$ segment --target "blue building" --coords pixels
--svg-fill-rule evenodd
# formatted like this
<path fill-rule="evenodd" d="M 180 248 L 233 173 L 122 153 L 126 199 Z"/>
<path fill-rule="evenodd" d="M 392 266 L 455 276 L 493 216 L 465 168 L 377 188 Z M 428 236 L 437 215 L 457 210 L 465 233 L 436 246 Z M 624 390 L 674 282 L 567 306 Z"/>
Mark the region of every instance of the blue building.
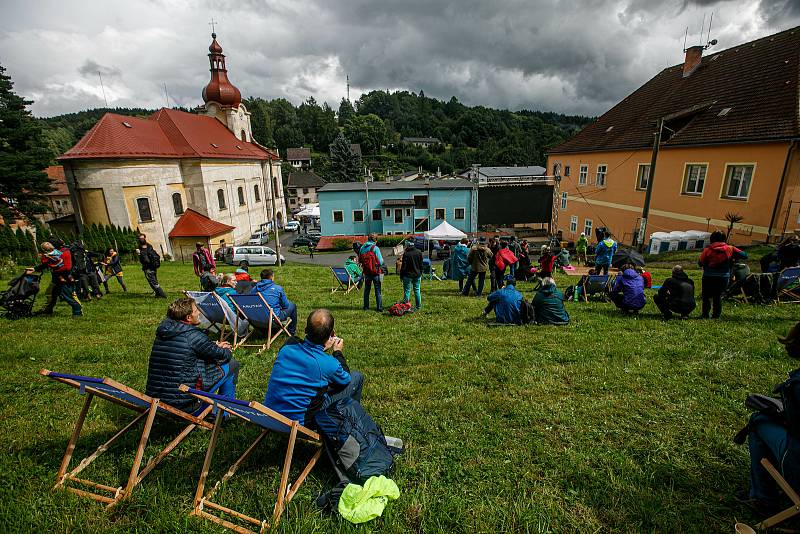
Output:
<path fill-rule="evenodd" d="M 433 228 L 445 221 L 464 232 L 475 232 L 477 228 L 477 190 L 471 181 L 460 179 L 444 179 L 440 180 L 418 180 L 407 182 L 362 182 L 328 183 L 317 191 L 319 201 L 321 232 L 323 236 L 344 235 L 365 235 L 371 232 L 388 235 L 419 233 Z"/>

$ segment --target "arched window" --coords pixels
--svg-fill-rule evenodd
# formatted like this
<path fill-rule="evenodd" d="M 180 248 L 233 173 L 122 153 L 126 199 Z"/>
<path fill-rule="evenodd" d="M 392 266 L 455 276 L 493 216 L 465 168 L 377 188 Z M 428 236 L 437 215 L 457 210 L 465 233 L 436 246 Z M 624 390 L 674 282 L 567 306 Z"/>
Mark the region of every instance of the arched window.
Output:
<path fill-rule="evenodd" d="M 150 207 L 149 198 L 144 197 L 138 198 L 136 200 L 138 212 L 140 222 L 148 222 L 153 221 L 153 219 Z"/>
<path fill-rule="evenodd" d="M 254 194 L 255 202 L 257 203 L 261 201 L 260 196 L 259 186 L 257 185 L 258 184 L 254 185 Z"/>
<path fill-rule="evenodd" d="M 245 205 L 245 199 L 244 194 L 243 187 L 238 187 L 237 192 L 239 204 L 241 206 Z"/>
<path fill-rule="evenodd" d="M 175 216 L 183 214 L 184 210 L 182 203 L 182 199 L 181 194 L 176 192 L 172 194 L 172 199 L 174 210 Z"/>
<path fill-rule="evenodd" d="M 241 131 L 241 140 L 246 142 L 247 140 L 246 132 L 243 128 Z"/>
<path fill-rule="evenodd" d="M 274 197 L 280 196 L 278 194 L 278 185 L 277 178 L 273 177 L 272 180 L 272 192 Z"/>
<path fill-rule="evenodd" d="M 218 201 L 219 209 L 221 210 L 225 210 L 226 208 L 225 196 L 224 191 L 223 189 L 218 189 L 217 192 Z"/>

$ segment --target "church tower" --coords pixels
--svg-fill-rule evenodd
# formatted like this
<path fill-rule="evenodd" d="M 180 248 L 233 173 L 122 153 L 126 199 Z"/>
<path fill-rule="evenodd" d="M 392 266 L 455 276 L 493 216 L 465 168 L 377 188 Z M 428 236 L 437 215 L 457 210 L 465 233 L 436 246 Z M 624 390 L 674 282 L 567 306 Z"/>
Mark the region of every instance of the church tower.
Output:
<path fill-rule="evenodd" d="M 205 114 L 217 118 L 243 142 L 253 142 L 251 129 L 250 114 L 241 102 L 241 92 L 228 80 L 225 58 L 222 47 L 216 39 L 216 33 L 212 33 L 212 42 L 209 48 L 209 56 L 211 79 L 202 92 L 202 96 L 205 103 Z"/>

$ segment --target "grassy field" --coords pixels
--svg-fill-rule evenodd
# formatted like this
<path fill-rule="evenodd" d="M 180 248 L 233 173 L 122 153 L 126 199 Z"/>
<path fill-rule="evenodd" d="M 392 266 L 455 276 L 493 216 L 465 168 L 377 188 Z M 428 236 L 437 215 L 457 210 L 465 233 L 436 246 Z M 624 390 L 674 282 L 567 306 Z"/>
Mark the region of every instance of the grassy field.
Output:
<path fill-rule="evenodd" d="M 455 296 L 456 282 L 423 282 L 423 310 L 400 319 L 361 310 L 360 294 L 329 294 L 332 278 L 328 268 L 286 265 L 277 278 L 300 308 L 301 323 L 313 307 L 332 309 L 349 363 L 366 374 L 363 404 L 388 434 L 403 438 L 408 446 L 393 475 L 401 490 L 400 500 L 389 504 L 383 517 L 361 528 L 315 511 L 314 496 L 333 482 L 327 465 L 318 466 L 289 506 L 279 532 L 732 532 L 734 520 L 756 521 L 734 498 L 735 491 L 747 485 L 749 459 L 746 448 L 734 445 L 730 439 L 748 418 L 743 401 L 749 392 L 767 393 L 796 366 L 774 339 L 798 319 L 793 305 L 759 307 L 726 305 L 721 321 L 661 321 L 651 301 L 637 318 L 620 316 L 609 303 L 567 304 L 573 321 L 566 327 L 487 328 L 479 316 L 485 300 Z M 112 378 L 143 390 L 154 329 L 165 314 L 166 301 L 152 299 L 140 271 L 132 266 L 124 271 L 131 292 L 123 295 L 115 284 L 109 297 L 85 305 L 85 318 L 73 321 L 65 304 L 59 304 L 55 317 L 0 322 L 0 362 L 4 379 L 0 384 L 0 530 L 12 532 L 220 532 L 217 526 L 188 516 L 209 433 L 197 431 L 142 482 L 132 498 L 109 513 L 97 504 L 50 489 L 82 400 L 74 390 L 36 375 L 40 368 Z M 218 501 L 258 517 L 270 517 L 284 440 L 271 437 L 224 489 Z M 262 400 L 277 347 L 260 355 L 241 349 L 234 355 L 242 364 L 238 393 L 241 398 Z M 75 454 L 94 449 L 123 424 L 128 414 L 106 403 L 95 402 Z M 115 486 L 126 479 L 135 442 L 131 439 L 107 453 L 85 472 L 87 477 Z M 224 429 L 211 476 L 217 478 L 256 429 L 236 421 Z M 158 273 L 171 298 L 197 285 L 190 266 L 166 265 Z M 383 286 L 387 303 L 401 299 L 399 278 L 389 275 Z M 171 438 L 169 425 L 160 425 L 147 455 Z M 655 270 L 654 281 L 659 283 L 669 271 Z M 309 448 L 299 447 L 298 462 L 309 455 Z M 559 277 L 561 287 L 575 279 Z M 523 284 L 521 288 L 529 299 L 533 293 Z"/>

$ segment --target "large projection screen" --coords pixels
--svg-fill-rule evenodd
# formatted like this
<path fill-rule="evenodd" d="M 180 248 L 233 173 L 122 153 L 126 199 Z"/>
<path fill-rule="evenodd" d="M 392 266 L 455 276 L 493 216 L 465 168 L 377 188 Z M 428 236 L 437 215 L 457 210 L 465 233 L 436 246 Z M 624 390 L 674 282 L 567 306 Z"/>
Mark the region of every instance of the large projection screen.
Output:
<path fill-rule="evenodd" d="M 551 222 L 553 185 L 528 185 L 526 186 L 509 186 L 483 187 L 478 189 L 478 225 L 507 225 L 533 223 L 547 223 Z"/>

